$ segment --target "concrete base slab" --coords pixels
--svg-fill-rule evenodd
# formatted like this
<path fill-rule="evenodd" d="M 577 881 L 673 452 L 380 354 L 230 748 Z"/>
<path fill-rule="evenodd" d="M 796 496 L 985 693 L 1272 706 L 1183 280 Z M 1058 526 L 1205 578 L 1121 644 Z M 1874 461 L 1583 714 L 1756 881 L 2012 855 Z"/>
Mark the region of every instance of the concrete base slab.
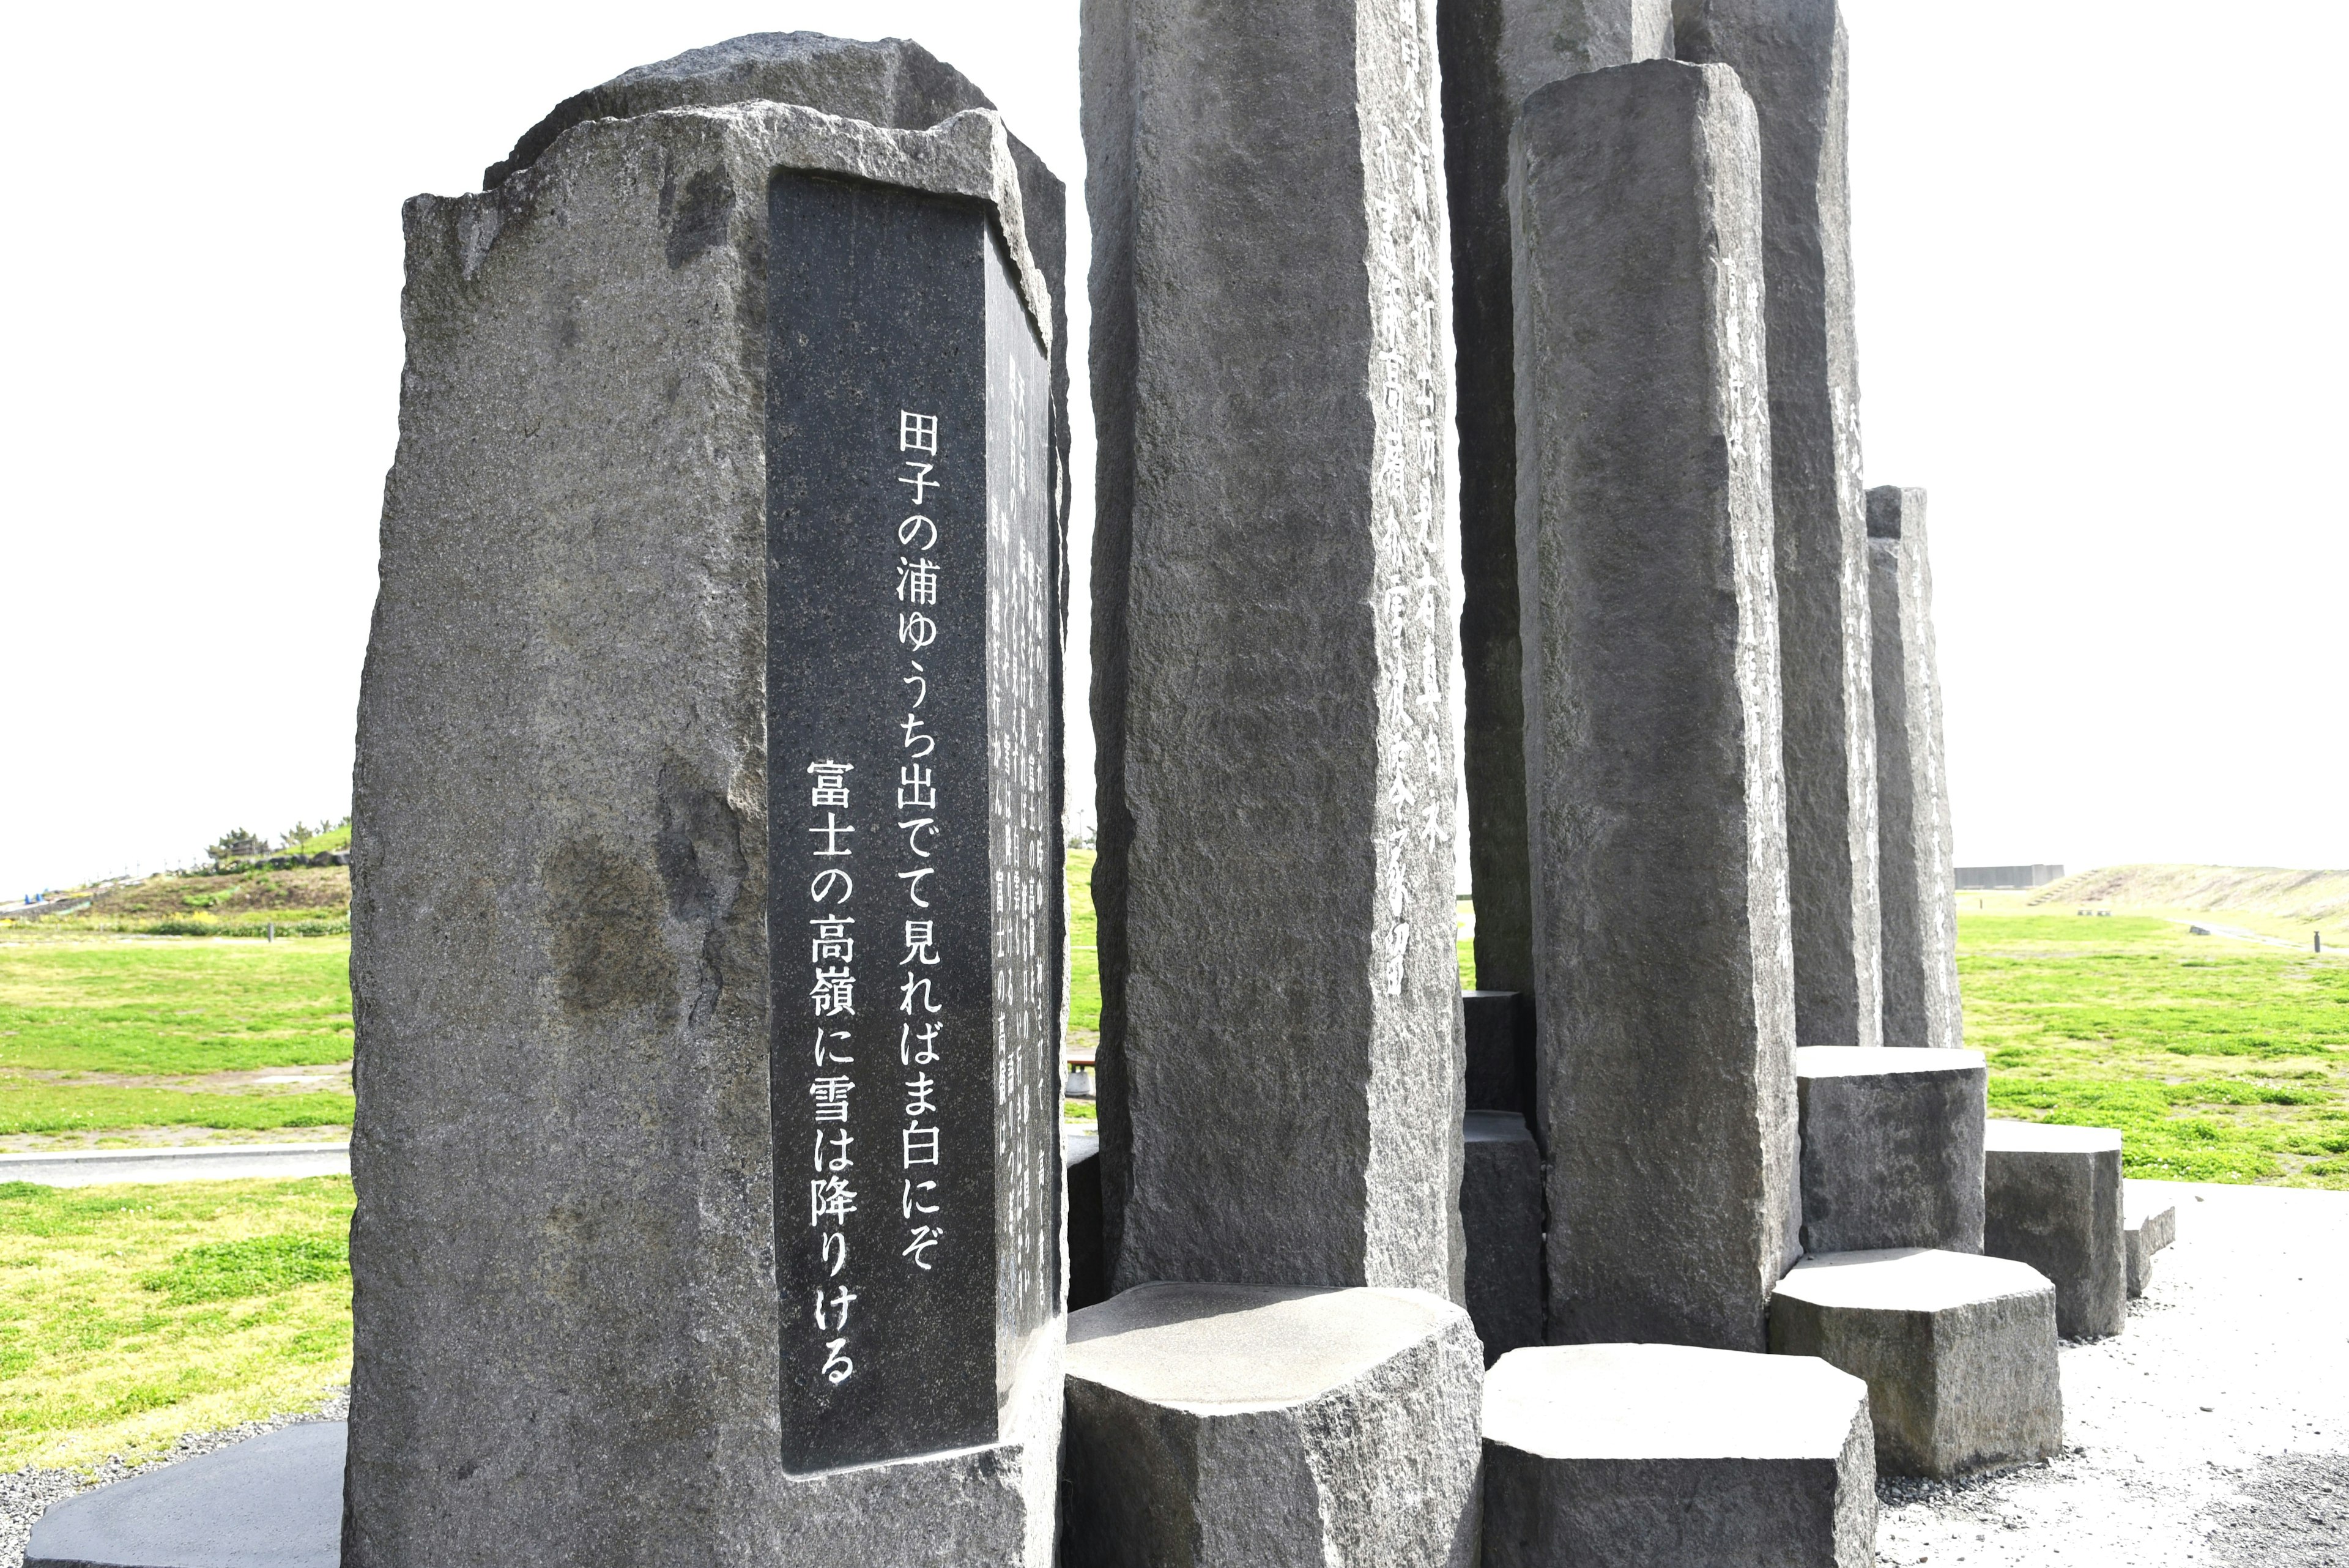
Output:
<path fill-rule="evenodd" d="M 339 1559 L 347 1424 L 315 1422 L 288 1427 L 184 1462 L 154 1470 L 56 1504 L 34 1526 L 26 1553 L 26 1568 L 336 1568 Z"/>
<path fill-rule="evenodd" d="M 1866 1384 L 1817 1360 L 1661 1345 L 1593 1345 L 1517 1349 L 1487 1374 L 1485 1397 L 1484 1563 L 1487 1568 L 1628 1568 L 1669 1563 L 1682 1568 L 1760 1563 L 1863 1568 L 1875 1563 L 1875 1471 Z"/>
<path fill-rule="evenodd" d="M 1540 1153 L 1523 1116 L 1471 1109 L 1464 1118 L 1463 1174 L 1460 1202 L 1465 1247 L 1465 1300 L 1488 1366 L 1508 1351 L 1544 1342 L 1544 1170 Z"/>
<path fill-rule="evenodd" d="M 2143 1182 L 2125 1181 L 2123 1205 L 2127 1284 L 2127 1293 L 2131 1299 L 2142 1296 L 2151 1280 L 2155 1255 L 2176 1241 L 2176 1203 L 2160 1189 Z"/>
<path fill-rule="evenodd" d="M 1475 1562 L 1483 1360 L 1467 1314 L 1438 1296 L 1416 1291 L 1163 1283 L 1141 1285 L 1070 1317 L 1062 1560 L 1067 1568 L 1251 1568 L 1273 1563 L 1348 1568 L 1409 1563 L 1418 1568 L 1470 1568 Z"/>
<path fill-rule="evenodd" d="M 1789 1273 L 1774 1293 L 1770 1326 L 1773 1353 L 1818 1357 L 1868 1382 L 1878 1468 L 1883 1472 L 1948 1479 L 2033 1462 L 2061 1451 L 2063 1422 L 2054 1286 L 2033 1268 L 2010 1260 L 1934 1250 L 1901 1249 L 1826 1255 L 1807 1260 Z"/>
<path fill-rule="evenodd" d="M 2124 1326 L 2127 1276 L 2122 1211 L 2121 1134 L 2106 1129 L 1992 1120 L 1985 1127 L 1985 1253 L 2031 1264 L 2055 1285 L 2058 1331 L 2065 1338 L 2089 1338 L 2118 1334 Z"/>
<path fill-rule="evenodd" d="M 1810 1254 L 1899 1248 L 1926 1248 L 1973 1253 L 1983 1250 L 1983 1130 L 1986 1118 L 1986 1065 L 1981 1053 L 1953 1049 L 1805 1047 L 1795 1053 L 1802 1145 L 1802 1241 Z"/>

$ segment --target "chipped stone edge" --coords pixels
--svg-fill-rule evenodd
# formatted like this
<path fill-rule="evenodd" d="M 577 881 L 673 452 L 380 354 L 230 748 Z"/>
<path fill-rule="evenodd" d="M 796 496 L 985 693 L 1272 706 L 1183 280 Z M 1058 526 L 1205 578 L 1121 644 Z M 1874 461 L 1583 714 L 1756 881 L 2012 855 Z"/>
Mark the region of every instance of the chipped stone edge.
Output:
<path fill-rule="evenodd" d="M 430 220 L 450 207 L 460 273 L 470 281 L 506 227 L 526 221 L 539 191 L 555 183 L 594 141 L 631 130 L 669 130 L 705 127 L 741 144 L 739 152 L 774 170 L 799 170 L 837 174 L 882 184 L 988 202 L 1019 281 L 1030 320 L 1048 355 L 1053 350 L 1050 289 L 1027 240 L 1018 171 L 1004 120 L 994 109 L 963 109 L 926 130 L 897 130 L 797 105 L 753 101 L 660 109 L 635 117 L 585 120 L 564 130 L 530 167 L 515 171 L 492 190 L 450 197 L 419 194 L 407 203 L 412 219 Z M 764 191 L 751 205 L 763 216 Z"/>

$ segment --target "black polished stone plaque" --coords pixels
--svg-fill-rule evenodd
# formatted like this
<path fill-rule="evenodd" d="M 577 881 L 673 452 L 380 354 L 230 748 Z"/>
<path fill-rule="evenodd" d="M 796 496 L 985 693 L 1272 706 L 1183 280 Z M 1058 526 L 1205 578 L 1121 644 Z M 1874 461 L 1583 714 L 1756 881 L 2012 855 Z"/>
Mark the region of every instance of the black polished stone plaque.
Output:
<path fill-rule="evenodd" d="M 768 762 L 770 772 L 769 929 L 782 1459 L 798 1474 L 997 1441 L 1003 1399 L 1033 1335 L 1060 1309 L 1056 1046 L 1060 992 L 1056 551 L 1051 516 L 1049 368 L 987 207 L 906 190 L 784 172 L 770 188 Z"/>

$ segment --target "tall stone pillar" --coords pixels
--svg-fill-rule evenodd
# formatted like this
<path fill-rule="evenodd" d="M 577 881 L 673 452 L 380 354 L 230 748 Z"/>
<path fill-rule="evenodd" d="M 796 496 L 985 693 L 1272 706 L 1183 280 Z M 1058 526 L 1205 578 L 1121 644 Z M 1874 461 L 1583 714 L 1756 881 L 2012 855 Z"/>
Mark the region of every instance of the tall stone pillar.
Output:
<path fill-rule="evenodd" d="M 1674 0 L 1676 47 L 1682 59 L 1731 65 L 1755 105 L 1761 128 L 1776 563 L 1784 683 L 1785 771 L 1798 1036 L 1804 1045 L 1881 1044 L 1878 845 L 1866 541 L 1852 301 L 1847 154 L 1847 78 L 1846 39 L 1837 0 Z"/>
<path fill-rule="evenodd" d="M 1534 89 L 1568 75 L 1671 54 L 1671 0 L 1439 0 L 1437 14 L 1452 251 L 1463 593 L 1460 621 L 1465 718 L 1463 756 L 1475 925 L 1475 983 L 1483 991 L 1532 993 L 1531 899 L 1526 836 L 1516 524 L 1516 418 L 1511 254 L 1506 194 L 1509 135 L 1520 105 Z"/>
<path fill-rule="evenodd" d="M 1549 1147 L 1548 1334 L 1552 1342 L 1662 1341 L 1761 1352 L 1769 1293 L 1797 1253 L 1797 1127 L 1764 337 L 1760 169 L 1754 109 L 1729 69 L 1655 60 L 1572 77 L 1533 94 L 1518 124 L 1510 195 L 1515 235 L 1520 572 L 1539 1016 L 1539 1082 Z"/>
<path fill-rule="evenodd" d="M 359 1101 L 353 1144 L 355 1359 L 343 1542 L 349 1568 L 667 1560 L 787 1565 L 1052 1562 L 1064 1327 L 1058 1272 L 1057 556 L 1050 282 L 1028 237 L 1026 193 L 1057 194 L 960 79 L 916 49 L 781 35 L 698 51 L 572 99 L 473 195 L 408 203 L 407 367 L 358 730 L 353 970 Z"/>
<path fill-rule="evenodd" d="M 1415 1287 L 1458 1298 L 1463 1067 L 1453 907 L 1453 760 L 1446 698 L 1452 654 L 1440 478 L 1442 173 L 1434 160 L 1434 48 L 1424 0 L 1325 0 L 1247 7 L 1189 0 L 1088 0 L 1083 15 L 1084 119 L 1093 241 L 1092 369 L 1099 444 L 1093 655 L 1101 853 L 1094 876 L 1103 992 L 1100 1076 L 1104 1200 L 1112 1290 L 1148 1281 Z"/>
<path fill-rule="evenodd" d="M 1883 1041 L 1886 1045 L 1954 1048 L 1962 1045 L 1962 1023 L 1955 955 L 1953 852 L 1931 601 L 1924 490 L 1884 486 L 1867 494 L 1878 768 L 1884 987 Z"/>

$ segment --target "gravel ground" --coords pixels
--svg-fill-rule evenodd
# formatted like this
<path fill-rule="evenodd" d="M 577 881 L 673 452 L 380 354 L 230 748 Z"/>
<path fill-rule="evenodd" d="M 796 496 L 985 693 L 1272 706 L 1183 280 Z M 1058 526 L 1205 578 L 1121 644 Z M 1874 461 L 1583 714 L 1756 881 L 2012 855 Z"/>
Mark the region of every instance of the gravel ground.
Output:
<path fill-rule="evenodd" d="M 322 1408 L 300 1414 L 280 1416 L 181 1438 L 169 1456 L 135 1468 L 112 1458 L 90 1478 L 77 1470 L 26 1469 L 0 1475 L 0 1568 L 21 1568 L 25 1548 L 33 1525 L 50 1505 L 78 1493 L 169 1464 L 193 1458 L 269 1431 L 305 1422 L 343 1420 L 347 1415 L 347 1389 L 337 1391 Z"/>
<path fill-rule="evenodd" d="M 2120 1568 L 2349 1568 L 2349 1192 L 2146 1182 L 2178 1200 L 2178 1242 L 2159 1255 L 2147 1296 L 2132 1303 L 2126 1333 L 2107 1340 L 2068 1344 L 2061 1351 L 2067 1449 L 2046 1465 L 1954 1487 L 1894 1480 L 1880 1485 L 1879 1564 L 2023 1568 L 2109 1564 Z"/>

